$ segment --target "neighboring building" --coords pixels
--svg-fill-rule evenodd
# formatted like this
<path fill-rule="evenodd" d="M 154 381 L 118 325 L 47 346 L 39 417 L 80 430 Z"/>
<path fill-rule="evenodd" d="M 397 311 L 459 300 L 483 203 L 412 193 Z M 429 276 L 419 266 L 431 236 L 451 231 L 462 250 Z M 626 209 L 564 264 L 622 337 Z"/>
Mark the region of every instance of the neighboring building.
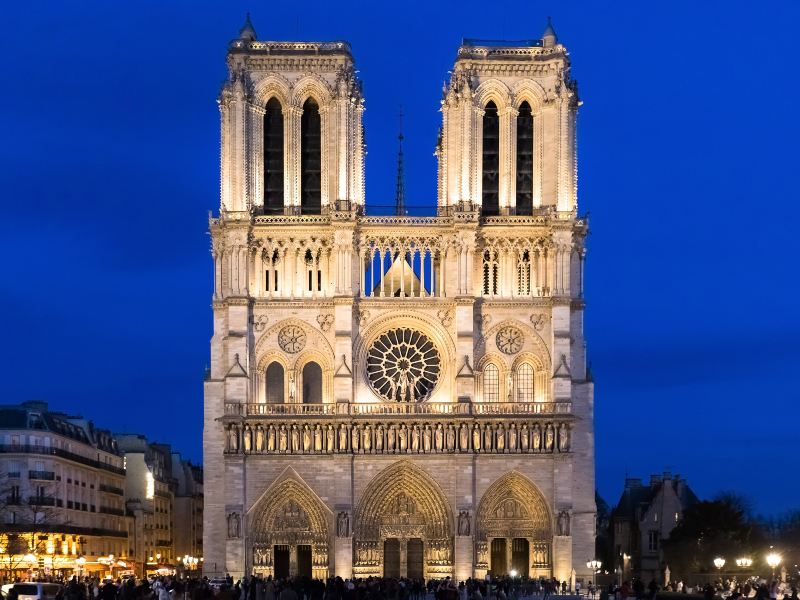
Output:
<path fill-rule="evenodd" d="M 174 530 L 174 540 L 175 556 L 180 560 L 186 557 L 193 557 L 198 559 L 202 557 L 203 489 L 203 477 L 202 468 L 182 459 L 180 453 L 172 452 L 172 475 L 176 482 L 173 513 L 176 526 Z"/>
<path fill-rule="evenodd" d="M 578 215 L 576 157 L 577 87 L 570 74 L 570 58 L 549 25 L 541 39 L 515 42 L 464 40 L 442 97 L 442 125 L 438 145 L 438 209 L 435 217 L 365 216 L 363 98 L 350 46 L 345 42 L 259 42 L 249 20 L 227 52 L 229 76 L 221 91 L 221 201 L 219 217 L 210 219 L 214 277 L 211 367 L 205 382 L 204 472 L 213 485 L 204 489 L 204 570 L 207 574 L 340 576 L 479 577 L 492 573 L 586 578 L 595 550 L 593 384 L 587 373 L 584 332 L 583 268 L 588 222 Z M 396 212 L 404 206 L 399 187 Z"/>
<path fill-rule="evenodd" d="M 160 569 L 174 569 L 176 556 L 173 546 L 173 509 L 175 481 L 171 478 L 172 454 L 168 446 L 149 443 L 142 434 L 116 434 L 117 441 L 125 459 L 127 475 L 125 481 L 125 494 L 128 513 L 133 516 L 131 548 L 130 552 L 134 556 L 139 574 Z"/>
<path fill-rule="evenodd" d="M 0 529 L 0 568 L 7 578 L 27 569 L 70 574 L 75 570 L 91 573 L 108 571 L 109 555 L 124 559 L 128 557 L 128 539 L 124 500 L 125 470 L 116 442 L 108 431 L 96 428 L 91 421 L 50 410 L 45 402 L 25 402 L 19 405 L 0 407 L 0 506 L 2 522 Z"/>
<path fill-rule="evenodd" d="M 697 497 L 681 477 L 665 472 L 663 476 L 651 475 L 650 485 L 644 485 L 639 477 L 626 479 L 623 493 L 611 516 L 611 537 L 616 563 L 614 567 L 620 569 L 623 580 L 638 577 L 647 583 L 653 579 L 662 583 L 665 565 L 662 558 L 662 541 L 667 539 L 686 509 L 698 501 Z"/>

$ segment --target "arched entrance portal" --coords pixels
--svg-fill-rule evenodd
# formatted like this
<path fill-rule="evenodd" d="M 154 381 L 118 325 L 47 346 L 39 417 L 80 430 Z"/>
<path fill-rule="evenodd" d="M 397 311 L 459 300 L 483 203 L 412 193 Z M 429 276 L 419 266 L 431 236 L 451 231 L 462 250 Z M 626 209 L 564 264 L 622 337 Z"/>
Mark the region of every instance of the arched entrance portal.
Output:
<path fill-rule="evenodd" d="M 476 577 L 483 577 L 489 569 L 496 576 L 507 575 L 513 570 L 522 576 L 549 576 L 551 572 L 552 517 L 544 496 L 530 480 L 513 471 L 501 477 L 490 486 L 481 499 L 477 514 L 476 549 Z"/>
<path fill-rule="evenodd" d="M 287 479 L 272 486 L 251 510 L 249 540 L 252 552 L 250 558 L 253 572 L 280 578 L 290 576 L 304 576 L 325 579 L 328 575 L 328 511 L 316 496 L 303 482 L 293 479 Z"/>
<path fill-rule="evenodd" d="M 438 484 L 423 470 L 409 462 L 403 461 L 390 466 L 372 480 L 363 495 L 356 512 L 354 534 L 354 576 L 401 576 L 413 578 L 441 578 L 453 574 L 453 547 L 451 511 Z"/>

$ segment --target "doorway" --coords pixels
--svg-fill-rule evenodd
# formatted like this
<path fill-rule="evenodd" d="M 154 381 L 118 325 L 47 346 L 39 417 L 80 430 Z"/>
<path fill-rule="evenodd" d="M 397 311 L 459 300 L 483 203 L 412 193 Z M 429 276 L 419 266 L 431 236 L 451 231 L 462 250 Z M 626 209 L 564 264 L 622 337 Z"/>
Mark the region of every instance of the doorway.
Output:
<path fill-rule="evenodd" d="M 400 541 L 396 538 L 385 539 L 384 546 L 384 577 L 391 578 L 400 578 Z"/>
<path fill-rule="evenodd" d="M 311 578 L 312 574 L 312 549 L 310 545 L 298 545 L 297 550 L 297 575 L 301 577 L 306 577 Z"/>
<path fill-rule="evenodd" d="M 287 545 L 274 545 L 274 567 L 275 579 L 281 579 L 288 578 L 290 574 L 290 547 Z"/>
<path fill-rule="evenodd" d="M 424 575 L 424 545 L 422 540 L 418 538 L 413 538 L 408 540 L 407 545 L 407 577 L 410 579 L 423 579 Z"/>
<path fill-rule="evenodd" d="M 527 539 L 521 538 L 514 538 L 512 544 L 512 555 L 511 568 L 516 571 L 516 574 L 520 576 L 527 576 L 529 572 L 529 543 Z"/>
<path fill-rule="evenodd" d="M 494 538 L 491 543 L 491 559 L 490 566 L 493 576 L 498 577 L 507 575 L 506 538 Z"/>

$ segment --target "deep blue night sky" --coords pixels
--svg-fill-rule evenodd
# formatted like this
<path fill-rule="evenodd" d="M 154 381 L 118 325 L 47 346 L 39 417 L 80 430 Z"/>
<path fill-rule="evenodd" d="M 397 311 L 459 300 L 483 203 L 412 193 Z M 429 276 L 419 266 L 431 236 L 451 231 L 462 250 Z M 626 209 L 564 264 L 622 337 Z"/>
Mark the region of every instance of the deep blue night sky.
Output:
<path fill-rule="evenodd" d="M 218 114 L 215 99 L 225 72 L 225 51 L 250 9 L 260 39 L 345 39 L 351 42 L 366 92 L 367 205 L 391 204 L 394 192 L 398 106 L 405 106 L 407 202 L 432 208 L 436 200 L 435 144 L 441 86 L 462 37 L 539 38 L 549 14 L 570 53 L 584 103 L 579 120 L 579 207 L 591 213 L 587 282 L 587 337 L 596 385 L 598 488 L 608 502 L 617 502 L 625 474 L 645 476 L 668 468 L 685 476 L 701 497 L 734 488 L 752 497 L 759 512 L 776 513 L 799 504 L 797 479 L 800 351 L 795 227 L 790 223 L 797 203 L 798 77 L 798 3 L 769 1 L 585 2 L 464 0 L 460 2 L 53 2 L 4 4 L 0 38 L 0 188 L 2 196 L 0 307 L 6 320 L 0 347 L 0 402 L 47 399 L 53 408 L 81 413 L 116 431 L 137 431 L 168 442 L 195 461 L 201 459 L 202 375 L 209 356 L 211 271 L 206 211 L 218 208 Z"/>

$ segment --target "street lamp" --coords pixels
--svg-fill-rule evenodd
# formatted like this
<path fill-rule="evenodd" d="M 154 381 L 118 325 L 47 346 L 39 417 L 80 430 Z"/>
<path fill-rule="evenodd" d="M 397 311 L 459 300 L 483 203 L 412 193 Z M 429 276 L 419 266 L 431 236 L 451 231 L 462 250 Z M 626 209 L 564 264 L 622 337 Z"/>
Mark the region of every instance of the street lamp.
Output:
<path fill-rule="evenodd" d="M 594 573 L 599 572 L 602 566 L 602 562 L 596 559 L 592 559 L 586 563 L 588 569 L 592 570 Z"/>
<path fill-rule="evenodd" d="M 767 563 L 771 567 L 772 571 L 772 578 L 774 579 L 775 575 L 775 571 L 776 567 L 780 564 L 782 559 L 780 555 L 776 553 L 772 552 L 772 553 L 768 554 L 766 558 Z"/>
<path fill-rule="evenodd" d="M 738 567 L 742 569 L 746 569 L 750 567 L 752 564 L 752 559 L 748 557 L 742 557 L 735 560 Z"/>
<path fill-rule="evenodd" d="M 83 568 L 86 562 L 86 558 L 83 556 L 79 556 L 75 561 L 78 566 L 78 571 L 79 571 L 78 575 L 80 579 L 83 575 Z"/>
<path fill-rule="evenodd" d="M 512 569 L 509 573 L 512 578 L 516 577 L 518 574 L 517 570 L 516 569 Z"/>
<path fill-rule="evenodd" d="M 718 557 L 713 560 L 714 565 L 717 569 L 721 580 L 721 570 L 724 566 L 726 562 L 724 558 L 720 557 Z"/>

